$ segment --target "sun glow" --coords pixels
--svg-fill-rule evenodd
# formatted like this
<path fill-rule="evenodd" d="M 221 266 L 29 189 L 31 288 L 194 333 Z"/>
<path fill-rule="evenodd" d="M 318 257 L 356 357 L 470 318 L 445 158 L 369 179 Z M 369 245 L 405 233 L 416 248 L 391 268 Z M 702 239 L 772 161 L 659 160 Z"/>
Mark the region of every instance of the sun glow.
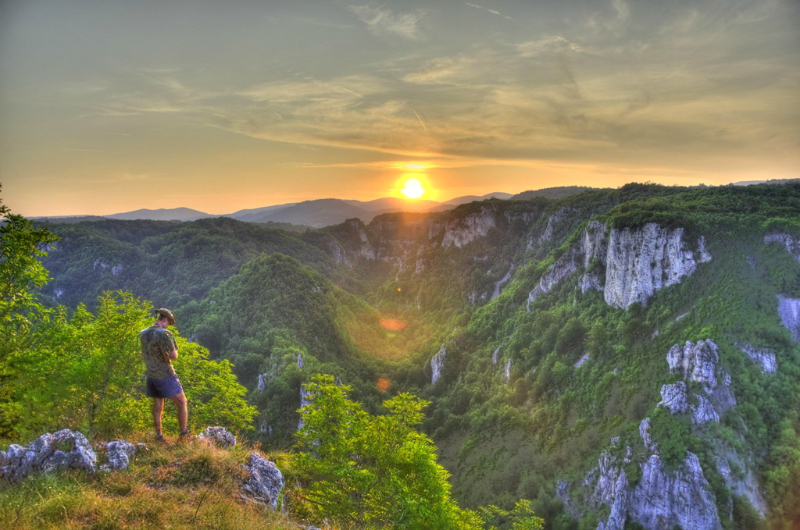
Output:
<path fill-rule="evenodd" d="M 405 187 L 401 191 L 407 198 L 412 199 L 417 199 L 421 197 L 426 191 L 419 180 L 415 178 L 412 178 L 405 181 Z"/>

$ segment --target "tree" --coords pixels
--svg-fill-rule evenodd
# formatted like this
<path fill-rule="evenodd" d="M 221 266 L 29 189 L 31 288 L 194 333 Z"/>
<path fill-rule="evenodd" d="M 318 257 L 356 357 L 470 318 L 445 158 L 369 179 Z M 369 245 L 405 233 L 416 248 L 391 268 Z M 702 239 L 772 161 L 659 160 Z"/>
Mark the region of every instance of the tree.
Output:
<path fill-rule="evenodd" d="M 480 528 L 482 521 L 475 512 L 461 509 L 450 496 L 449 473 L 436 462 L 436 448 L 429 438 L 416 430 L 423 417 L 422 411 L 429 403 L 405 393 L 383 402 L 388 414 L 373 417 L 348 398 L 349 386 L 335 384 L 332 375 L 316 375 L 306 387 L 309 403 L 300 410 L 305 426 L 299 431 L 293 467 L 300 485 L 293 493 L 297 497 L 300 514 L 318 521 L 327 518 L 344 525 L 364 525 L 371 528 Z"/>
<path fill-rule="evenodd" d="M 0 201 L 0 438 L 9 437 L 13 434 L 21 413 L 19 406 L 12 400 L 20 370 L 18 364 L 21 352 L 29 341 L 31 325 L 44 314 L 44 308 L 37 302 L 34 290 L 45 284 L 49 278 L 48 270 L 39 262 L 39 258 L 46 255 L 48 246 L 59 239 L 46 229 L 35 227 L 32 222 L 19 215 L 14 214 Z"/>
<path fill-rule="evenodd" d="M 19 371 L 16 388 L 11 397 L 20 413 L 16 426 L 17 434 L 37 435 L 42 431 L 69 427 L 94 435 L 108 437 L 121 435 L 149 427 L 151 423 L 150 402 L 143 394 L 143 369 L 137 337 L 139 331 L 152 323 L 152 306 L 127 292 L 108 292 L 99 297 L 97 314 L 93 315 L 81 305 L 69 320 L 63 307 L 57 308 L 50 319 L 35 328 L 36 348 L 24 351 L 18 361 Z M 183 338 L 175 331 L 180 356 L 173 365 L 183 381 L 189 404 L 190 426 L 196 430 L 208 425 L 222 425 L 237 430 L 251 429 L 256 409 L 245 402 L 246 390 L 236 379 L 229 361 L 216 362 L 210 360 L 206 349 Z M 167 415 L 164 421 L 166 428 L 177 430 L 174 415 Z"/>

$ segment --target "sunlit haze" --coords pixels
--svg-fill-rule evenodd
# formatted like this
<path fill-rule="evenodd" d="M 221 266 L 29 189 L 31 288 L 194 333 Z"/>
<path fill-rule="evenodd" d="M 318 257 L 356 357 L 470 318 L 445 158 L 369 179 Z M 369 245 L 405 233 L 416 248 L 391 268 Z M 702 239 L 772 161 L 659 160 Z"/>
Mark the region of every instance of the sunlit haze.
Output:
<path fill-rule="evenodd" d="M 218 2 L 163 1 L 3 0 L 0 4 L 0 179 L 3 203 L 23 215 L 109 214 L 143 208 L 188 207 L 215 214 L 326 197 L 365 200 L 392 196 L 446 201 L 454 197 L 572 185 L 614 187 L 633 181 L 688 185 L 800 177 L 800 6 L 796 0 L 606 1 L 571 2 L 514 0 L 454 2 L 331 0 L 324 1 Z"/>

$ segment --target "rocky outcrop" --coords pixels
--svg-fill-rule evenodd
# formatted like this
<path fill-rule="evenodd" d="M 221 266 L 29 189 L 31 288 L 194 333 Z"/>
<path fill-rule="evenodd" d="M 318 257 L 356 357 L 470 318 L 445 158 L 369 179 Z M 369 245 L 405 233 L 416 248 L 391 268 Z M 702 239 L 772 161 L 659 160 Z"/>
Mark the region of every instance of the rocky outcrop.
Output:
<path fill-rule="evenodd" d="M 612 229 L 606 238 L 607 228 L 598 221 L 592 221 L 585 227 L 578 244 L 555 262 L 542 276 L 538 284 L 529 294 L 527 308 L 541 295 L 549 292 L 557 285 L 581 268 L 585 271 L 579 280 L 580 291 L 601 290 L 608 305 L 625 309 L 635 302 L 646 304 L 648 300 L 657 290 L 680 282 L 683 277 L 694 272 L 698 264 L 712 260 L 705 246 L 705 241 L 702 236 L 697 240 L 697 251 L 688 250 L 683 239 L 684 232 L 682 228 L 671 229 L 661 228 L 658 224 L 650 223 L 638 229 Z M 605 275 L 601 273 L 602 268 L 592 268 L 593 260 L 599 260 L 605 268 Z"/>
<path fill-rule="evenodd" d="M 280 494 L 284 486 L 284 482 L 282 474 L 275 464 L 256 452 L 252 452 L 243 466 L 245 470 L 249 475 L 243 486 L 244 490 L 249 497 L 276 510 Z"/>
<path fill-rule="evenodd" d="M 118 471 L 126 469 L 130 464 L 132 457 L 138 452 L 147 449 L 146 445 L 141 443 L 135 445 L 124 440 L 118 440 L 99 445 L 99 449 L 105 450 L 107 462 L 99 467 L 104 471 Z"/>
<path fill-rule="evenodd" d="M 800 341 L 800 299 L 790 298 L 782 295 L 778 295 L 778 312 L 782 325 L 789 330 L 795 343 Z"/>
<path fill-rule="evenodd" d="M 651 421 L 649 416 L 640 422 L 639 431 L 640 437 L 642 440 L 644 447 L 649 451 L 653 453 L 657 453 L 657 446 L 651 437 L 650 432 L 650 427 Z"/>
<path fill-rule="evenodd" d="M 217 426 L 207 427 L 202 433 L 198 435 L 198 438 L 210 441 L 217 447 L 227 449 L 235 447 L 237 442 L 236 437 L 225 428 Z"/>
<path fill-rule="evenodd" d="M 767 348 L 759 348 L 750 344 L 742 343 L 736 343 L 736 347 L 744 353 L 753 361 L 758 365 L 762 373 L 769 374 L 775 373 L 778 367 L 777 362 L 777 358 L 775 352 Z"/>
<path fill-rule="evenodd" d="M 649 223 L 639 229 L 633 230 L 629 228 L 611 230 L 605 263 L 606 269 L 604 296 L 607 304 L 619 308 L 627 308 L 636 301 L 644 305 L 657 290 L 680 282 L 681 278 L 694 272 L 698 262 L 710 261 L 711 257 L 705 249 L 705 241 L 701 237 L 698 242 L 698 258 L 693 251 L 687 249 L 683 239 L 683 228 L 670 229 L 662 228 L 657 224 Z"/>
<path fill-rule="evenodd" d="M 548 218 L 548 222 L 544 231 L 536 243 L 541 244 L 551 240 L 553 238 L 555 227 L 566 219 L 576 211 L 570 208 L 562 208 Z"/>
<path fill-rule="evenodd" d="M 458 220 L 452 220 L 446 223 L 444 227 L 444 233 L 442 241 L 442 247 L 447 248 L 453 246 L 460 248 L 479 237 L 484 237 L 488 234 L 490 229 L 496 226 L 496 221 L 494 213 L 489 207 L 482 207 L 476 212 L 468 215 L 462 219 Z"/>
<path fill-rule="evenodd" d="M 577 271 L 578 266 L 574 258 L 574 253 L 570 253 L 565 257 L 559 260 L 550 267 L 542 276 L 537 286 L 529 293 L 527 305 L 527 310 L 530 311 L 530 305 L 540 296 L 549 292 L 565 279 Z"/>
<path fill-rule="evenodd" d="M 714 497 L 696 455 L 689 451 L 677 470 L 668 471 L 657 454 L 649 433 L 649 417 L 640 424 L 640 432 L 644 445 L 652 454 L 639 465 L 642 477 L 635 486 L 630 484 L 622 462 L 608 452 L 603 453 L 598 461 L 598 466 L 587 475 L 585 485 L 593 487 L 590 498 L 593 502 L 606 504 L 610 508 L 609 518 L 598 525 L 598 530 L 622 530 L 629 519 L 649 529 L 671 529 L 676 526 L 684 528 L 716 530 L 722 528 Z"/>
<path fill-rule="evenodd" d="M 662 399 L 657 406 L 664 407 L 673 414 L 682 414 L 690 411 L 690 406 L 687 394 L 687 388 L 685 382 L 681 381 L 674 384 L 668 384 L 662 385 L 660 392 Z"/>
<path fill-rule="evenodd" d="M 45 433 L 26 447 L 13 444 L 4 452 L 0 452 L 0 478 L 15 482 L 34 472 L 49 472 L 69 468 L 82 469 L 91 473 L 96 472 L 97 455 L 83 434 L 65 429 L 52 434 Z"/>
<path fill-rule="evenodd" d="M 590 355 L 588 354 L 583 354 L 579 359 L 574 365 L 575 368 L 580 368 L 584 363 L 590 359 Z"/>
<path fill-rule="evenodd" d="M 719 358 L 717 345 L 712 340 L 701 340 L 694 344 L 688 340 L 682 348 L 678 343 L 670 349 L 667 355 L 667 361 L 669 365 L 670 373 L 680 373 L 685 380 L 702 384 L 711 390 L 717 386 L 716 373 L 716 368 Z"/>
<path fill-rule="evenodd" d="M 648 529 L 671 529 L 677 526 L 687 529 L 720 529 L 721 524 L 714 498 L 696 455 L 688 451 L 686 457 L 678 469 L 673 472 L 667 472 L 659 456 L 653 454 L 642 467 L 642 477 L 628 498 L 628 512 L 632 519 Z"/>
<path fill-rule="evenodd" d="M 305 386 L 301 385 L 300 390 L 300 409 L 301 409 L 310 403 L 310 398 L 313 392 L 306 390 Z M 301 430 L 304 425 L 304 420 L 301 414 L 298 424 L 297 430 Z"/>
<path fill-rule="evenodd" d="M 785 233 L 777 233 L 765 236 L 764 241 L 765 244 L 773 243 L 777 243 L 781 245 L 796 259 L 800 262 L 800 237 L 796 237 Z"/>
<path fill-rule="evenodd" d="M 446 356 L 446 349 L 444 345 L 439 350 L 430 361 L 432 373 L 431 384 L 434 384 L 440 379 Z"/>
<path fill-rule="evenodd" d="M 512 265 L 503 277 L 499 281 L 495 282 L 494 291 L 491 297 L 492 300 L 496 298 L 500 295 L 501 289 L 504 284 L 508 282 L 515 267 Z"/>
<path fill-rule="evenodd" d="M 679 373 L 684 380 L 673 384 L 664 384 L 661 389 L 662 400 L 658 405 L 666 408 L 673 414 L 691 413 L 692 422 L 701 425 L 710 422 L 719 422 L 721 414 L 735 406 L 736 401 L 730 389 L 730 375 L 718 367 L 719 356 L 717 344 L 710 340 L 700 340 L 695 344 L 687 341 L 684 346 L 677 344 L 668 351 L 667 360 L 671 373 Z M 691 393 L 684 381 L 701 383 L 702 391 Z"/>

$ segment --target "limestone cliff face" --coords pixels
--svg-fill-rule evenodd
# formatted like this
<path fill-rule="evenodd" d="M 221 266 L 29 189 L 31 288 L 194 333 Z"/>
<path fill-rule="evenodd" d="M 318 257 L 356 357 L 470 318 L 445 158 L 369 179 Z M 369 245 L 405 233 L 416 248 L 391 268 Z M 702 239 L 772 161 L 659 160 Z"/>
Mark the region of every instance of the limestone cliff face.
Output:
<path fill-rule="evenodd" d="M 453 246 L 460 248 L 479 237 L 485 237 L 488 233 L 490 229 L 496 226 L 495 213 L 488 207 L 482 207 L 476 212 L 466 216 L 462 219 L 452 220 L 446 223 L 443 228 L 444 232 L 442 242 L 442 247 L 447 248 Z"/>
<path fill-rule="evenodd" d="M 432 372 L 431 384 L 434 384 L 440 379 L 446 356 L 446 347 L 442 346 L 439 351 L 435 354 L 430 363 Z"/>
<path fill-rule="evenodd" d="M 604 299 L 608 305 L 624 309 L 636 302 L 644 304 L 657 290 L 680 282 L 683 277 L 694 272 L 698 263 L 710 261 L 712 257 L 705 248 L 704 237 L 698 239 L 696 252 L 687 249 L 682 228 L 670 229 L 662 228 L 657 224 L 651 223 L 634 230 L 628 228 L 607 230 L 604 224 L 593 220 L 586 227 L 577 246 L 564 255 L 543 274 L 539 283 L 529 295 L 527 307 L 541 295 L 549 291 L 581 268 L 585 271 L 578 282 L 583 293 L 593 289 L 604 291 Z M 605 268 L 604 275 L 590 268 L 594 260 L 599 260 Z"/>
<path fill-rule="evenodd" d="M 790 332 L 794 341 L 796 342 L 800 341 L 800 299 L 790 298 L 782 295 L 778 295 L 778 312 L 782 325 L 787 328 Z"/>
<path fill-rule="evenodd" d="M 640 433 L 645 447 L 650 454 L 639 466 L 642 475 L 635 487 L 631 484 L 622 464 L 631 464 L 628 456 L 622 461 L 607 452 L 602 454 L 595 469 L 590 472 L 583 483 L 593 488 L 589 498 L 592 502 L 606 504 L 610 510 L 609 518 L 598 525 L 598 530 L 622 530 L 629 519 L 649 529 L 671 529 L 677 526 L 701 530 L 716 530 L 722 527 L 713 494 L 696 455 L 688 451 L 680 466 L 675 471 L 667 471 L 657 452 L 657 448 L 649 436 L 649 418 L 645 418 L 640 427 Z"/>
<path fill-rule="evenodd" d="M 772 234 L 765 236 L 764 241 L 766 243 L 776 243 L 781 245 L 796 259 L 800 262 L 800 237 L 796 237 L 788 234 L 780 233 Z"/>
<path fill-rule="evenodd" d="M 610 233 L 606 258 L 606 272 L 604 295 L 606 303 L 614 307 L 625 308 L 636 302 L 645 304 L 655 291 L 679 282 L 681 278 L 694 272 L 698 262 L 705 262 L 711 259 L 710 255 L 706 252 L 703 239 L 698 240 L 699 258 L 695 259 L 695 253 L 687 249 L 683 239 L 683 228 L 670 229 L 662 228 L 657 224 L 649 223 L 638 229 L 613 229 Z"/>
<path fill-rule="evenodd" d="M 770 349 L 757 347 L 751 344 L 743 343 L 737 343 L 736 346 L 754 362 L 758 365 L 762 373 L 769 374 L 775 373 L 778 368 L 777 358 L 775 352 Z"/>

